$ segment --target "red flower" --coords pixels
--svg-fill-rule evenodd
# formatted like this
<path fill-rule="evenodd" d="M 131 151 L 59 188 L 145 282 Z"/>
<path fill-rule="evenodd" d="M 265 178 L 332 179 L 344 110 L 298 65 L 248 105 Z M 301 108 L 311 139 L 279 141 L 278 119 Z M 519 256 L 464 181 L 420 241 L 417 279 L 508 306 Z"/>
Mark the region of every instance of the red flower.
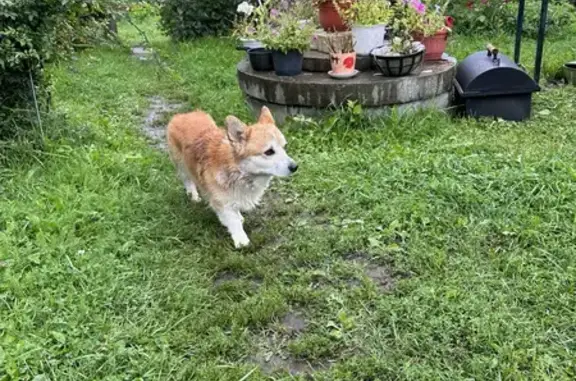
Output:
<path fill-rule="evenodd" d="M 469 0 L 466 4 L 466 7 L 469 9 L 473 9 L 474 7 L 474 2 L 473 0 Z"/>
<path fill-rule="evenodd" d="M 452 29 L 454 24 L 454 18 L 450 16 L 446 16 L 445 19 L 445 24 L 448 28 Z"/>
<path fill-rule="evenodd" d="M 344 59 L 343 64 L 345 68 L 350 69 L 354 67 L 354 58 L 352 57 L 348 57 Z"/>

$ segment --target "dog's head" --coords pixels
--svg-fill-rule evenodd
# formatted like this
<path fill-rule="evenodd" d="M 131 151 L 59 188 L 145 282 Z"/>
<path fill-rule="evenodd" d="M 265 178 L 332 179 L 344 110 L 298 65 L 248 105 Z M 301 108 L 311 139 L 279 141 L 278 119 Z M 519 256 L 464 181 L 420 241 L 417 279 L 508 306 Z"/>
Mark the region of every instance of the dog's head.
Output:
<path fill-rule="evenodd" d="M 245 172 L 254 175 L 277 176 L 288 176 L 296 172 L 298 165 L 293 159 L 289 157 L 286 151 L 286 139 L 276 125 L 273 117 L 269 109 L 264 106 L 256 124 L 248 126 L 234 116 L 228 116 L 226 120 L 227 136 L 233 147 L 240 169 Z"/>

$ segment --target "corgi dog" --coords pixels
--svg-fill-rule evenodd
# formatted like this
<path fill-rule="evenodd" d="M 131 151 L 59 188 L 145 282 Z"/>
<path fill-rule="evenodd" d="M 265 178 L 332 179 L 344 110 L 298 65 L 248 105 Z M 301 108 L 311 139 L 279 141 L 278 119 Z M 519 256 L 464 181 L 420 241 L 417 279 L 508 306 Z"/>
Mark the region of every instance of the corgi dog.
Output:
<path fill-rule="evenodd" d="M 201 111 L 174 115 L 167 128 L 167 139 L 170 157 L 174 164 L 188 194 L 192 201 L 199 202 L 201 195 L 215 212 L 223 226 L 227 227 L 236 248 L 248 246 L 250 242 L 243 226 L 244 219 L 241 213 L 249 211 L 258 205 L 272 178 L 276 176 L 286 177 L 295 173 L 299 166 L 286 152 L 286 139 L 276 125 L 273 117 L 268 107 L 263 107 L 257 123 L 249 126 L 234 116 L 228 116 L 225 121 L 225 130 L 219 128 L 211 116 Z"/>

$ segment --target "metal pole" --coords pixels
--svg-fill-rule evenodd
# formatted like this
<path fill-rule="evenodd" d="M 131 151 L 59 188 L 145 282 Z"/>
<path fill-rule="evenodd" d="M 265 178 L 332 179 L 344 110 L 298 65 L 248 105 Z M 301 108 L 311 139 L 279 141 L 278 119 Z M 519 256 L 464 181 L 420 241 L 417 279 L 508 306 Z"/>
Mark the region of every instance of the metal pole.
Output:
<path fill-rule="evenodd" d="M 542 63 L 542 57 L 546 28 L 547 19 L 548 5 L 549 0 L 542 0 L 541 7 L 540 18 L 540 22 L 538 35 L 536 55 L 535 63 L 534 76 L 535 83 L 539 83 L 540 76 Z"/>
<path fill-rule="evenodd" d="M 517 65 L 520 61 L 523 26 L 525 7 L 525 0 L 520 0 L 519 2 L 517 19 L 516 34 L 515 46 L 514 53 L 514 60 Z"/>

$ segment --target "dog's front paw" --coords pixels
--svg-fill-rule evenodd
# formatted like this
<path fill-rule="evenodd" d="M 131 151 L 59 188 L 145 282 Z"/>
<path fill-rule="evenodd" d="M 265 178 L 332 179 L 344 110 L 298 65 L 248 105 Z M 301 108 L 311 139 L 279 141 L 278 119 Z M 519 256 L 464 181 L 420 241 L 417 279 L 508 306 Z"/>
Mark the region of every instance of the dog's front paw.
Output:
<path fill-rule="evenodd" d="M 187 194 L 189 198 L 191 201 L 196 203 L 201 201 L 201 199 L 198 193 L 199 192 L 194 191 L 194 192 L 187 191 Z"/>
<path fill-rule="evenodd" d="M 244 248 L 245 247 L 249 246 L 250 242 L 248 236 L 244 235 L 242 236 L 237 236 L 233 237 L 234 245 L 236 249 Z"/>

